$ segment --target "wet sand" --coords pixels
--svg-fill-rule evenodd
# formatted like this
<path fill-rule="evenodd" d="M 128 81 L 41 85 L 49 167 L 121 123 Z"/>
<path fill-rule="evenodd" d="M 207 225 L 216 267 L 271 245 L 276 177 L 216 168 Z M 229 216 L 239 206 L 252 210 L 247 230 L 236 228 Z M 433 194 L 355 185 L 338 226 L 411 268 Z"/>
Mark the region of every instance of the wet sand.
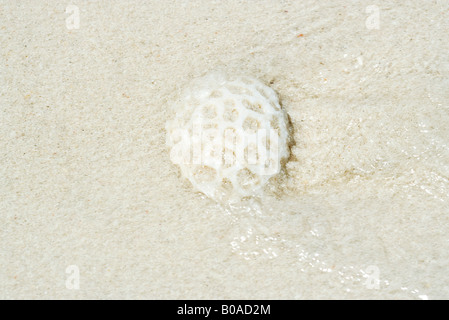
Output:
<path fill-rule="evenodd" d="M 449 262 L 449 65 L 447 61 L 449 6 L 445 1 L 384 1 L 376 8 L 371 1 L 259 1 L 257 5 L 250 1 L 73 1 L 72 7 L 52 1 L 4 1 L 0 2 L 0 226 L 0 298 L 147 298 L 304 299 L 327 298 L 408 299 L 440 299 L 449 297 L 447 269 Z M 236 205 L 218 204 L 195 191 L 171 162 L 165 142 L 165 122 L 173 117 L 172 97 L 194 78 L 215 69 L 254 76 L 275 89 L 293 124 L 295 142 L 287 173 L 276 192 L 259 201 L 250 201 Z"/>

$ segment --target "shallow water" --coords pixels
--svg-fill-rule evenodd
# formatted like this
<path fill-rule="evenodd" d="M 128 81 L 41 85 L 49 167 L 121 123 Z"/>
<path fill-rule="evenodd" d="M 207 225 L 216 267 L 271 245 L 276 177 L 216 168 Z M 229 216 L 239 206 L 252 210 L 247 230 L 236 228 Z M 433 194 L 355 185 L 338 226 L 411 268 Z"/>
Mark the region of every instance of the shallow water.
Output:
<path fill-rule="evenodd" d="M 6 67 L 0 78 L 0 140 L 1 174 L 0 194 L 1 254 L 1 298 L 380 298 L 440 299 L 449 297 L 449 235 L 449 95 L 448 33 L 449 5 L 444 1 L 409 1 L 400 5 L 395 1 L 384 1 L 379 8 L 379 29 L 367 28 L 369 1 L 263 1 L 256 7 L 246 1 L 222 2 L 184 1 L 135 3 L 124 1 L 80 1 L 80 29 L 67 30 L 65 7 L 48 2 L 3 2 L 0 56 Z M 218 204 L 193 190 L 171 163 L 165 143 L 165 122 L 174 116 L 169 103 L 172 95 L 198 76 L 217 68 L 259 78 L 276 90 L 293 124 L 295 142 L 285 176 L 267 197 L 234 205 Z M 66 288 L 67 266 L 78 266 L 81 278 L 79 291 Z"/>

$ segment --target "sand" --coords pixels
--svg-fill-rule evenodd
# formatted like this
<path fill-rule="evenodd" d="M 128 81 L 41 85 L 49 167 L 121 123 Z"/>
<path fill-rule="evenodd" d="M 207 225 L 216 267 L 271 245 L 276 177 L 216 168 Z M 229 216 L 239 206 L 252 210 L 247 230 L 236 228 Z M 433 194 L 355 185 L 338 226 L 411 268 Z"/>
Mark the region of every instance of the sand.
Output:
<path fill-rule="evenodd" d="M 449 3 L 445 1 L 383 1 L 376 4 L 371 1 L 256 1 L 72 1 L 71 5 L 57 1 L 0 1 L 0 299 L 106 299 L 110 298 L 193 299 L 239 298 L 294 299 L 449 299 L 449 94 L 449 32 Z M 273 193 L 260 201 L 250 201 L 237 205 L 218 204 L 193 189 L 170 161 L 165 141 L 165 122 L 173 117 L 172 97 L 194 78 L 215 69 L 257 77 L 275 89 L 291 119 L 296 143 L 287 167 L 288 177 L 280 182 Z"/>

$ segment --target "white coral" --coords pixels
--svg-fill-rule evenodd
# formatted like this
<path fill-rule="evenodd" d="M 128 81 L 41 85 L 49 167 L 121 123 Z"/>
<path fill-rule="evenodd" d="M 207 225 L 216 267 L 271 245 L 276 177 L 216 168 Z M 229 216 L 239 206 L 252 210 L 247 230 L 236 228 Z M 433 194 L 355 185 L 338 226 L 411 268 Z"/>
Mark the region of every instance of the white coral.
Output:
<path fill-rule="evenodd" d="M 179 166 L 184 177 L 188 179 L 195 188 L 216 200 L 237 200 L 247 196 L 260 195 L 271 177 L 275 176 L 289 157 L 289 136 L 287 115 L 281 108 L 278 98 L 274 90 L 255 79 L 247 77 L 232 79 L 221 74 L 211 74 L 195 81 L 180 99 L 175 118 L 167 123 L 167 143 L 171 150 L 171 160 Z"/>

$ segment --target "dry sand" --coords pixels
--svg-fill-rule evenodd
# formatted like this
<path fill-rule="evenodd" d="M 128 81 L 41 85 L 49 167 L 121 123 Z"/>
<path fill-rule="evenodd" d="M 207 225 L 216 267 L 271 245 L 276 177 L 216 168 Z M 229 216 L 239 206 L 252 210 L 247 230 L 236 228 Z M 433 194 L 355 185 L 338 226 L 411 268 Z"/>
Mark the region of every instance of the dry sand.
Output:
<path fill-rule="evenodd" d="M 2 1 L 0 10 L 0 298 L 261 298 L 278 299 L 337 298 L 434 299 L 449 298 L 449 61 L 449 3 L 445 1 L 246 1 L 72 1 L 73 7 L 59 1 Z M 216 68 L 250 75 L 270 84 L 278 93 L 294 125 L 296 143 L 281 191 L 258 202 L 250 202 L 235 206 L 220 205 L 193 190 L 170 161 L 165 142 L 164 123 L 174 115 L 168 100 L 192 79 Z M 79 8 L 79 28 L 73 18 Z M 75 279 L 79 270 L 79 289 Z"/>

